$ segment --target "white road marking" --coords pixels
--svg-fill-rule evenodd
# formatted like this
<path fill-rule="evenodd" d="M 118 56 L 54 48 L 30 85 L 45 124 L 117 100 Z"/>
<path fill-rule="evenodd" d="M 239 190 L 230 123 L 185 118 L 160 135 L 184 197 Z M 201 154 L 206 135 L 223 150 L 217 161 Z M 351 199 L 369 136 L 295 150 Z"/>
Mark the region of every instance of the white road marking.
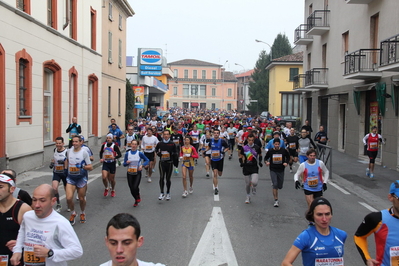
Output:
<path fill-rule="evenodd" d="M 97 174 L 95 175 L 91 175 L 89 181 L 88 179 L 88 184 L 92 182 L 98 178 L 102 176 L 102 174 Z M 66 195 L 63 195 L 58 198 L 61 200 L 62 200 L 66 198 Z"/>
<path fill-rule="evenodd" d="M 343 193 L 343 194 L 350 195 L 350 193 L 344 189 L 340 187 L 336 184 L 332 182 L 327 183 L 330 184 L 335 187 L 335 188 Z"/>
<path fill-rule="evenodd" d="M 219 265 L 238 266 L 236 258 L 223 217 L 222 212 L 220 207 L 213 207 L 212 213 L 207 225 L 203 233 L 195 251 L 188 265 L 191 266 L 214 265 Z"/>
<path fill-rule="evenodd" d="M 214 195 L 214 201 L 220 201 L 219 195 Z"/>
<path fill-rule="evenodd" d="M 378 210 L 363 202 L 359 202 L 359 204 L 360 204 L 372 212 L 377 212 Z"/>

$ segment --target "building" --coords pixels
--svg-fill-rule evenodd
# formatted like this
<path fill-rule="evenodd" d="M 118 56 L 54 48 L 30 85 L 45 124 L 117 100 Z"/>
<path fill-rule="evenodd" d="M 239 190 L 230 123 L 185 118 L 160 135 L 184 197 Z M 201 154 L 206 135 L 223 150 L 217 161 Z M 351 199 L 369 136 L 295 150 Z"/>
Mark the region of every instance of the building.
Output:
<path fill-rule="evenodd" d="M 110 123 L 110 119 L 114 118 L 122 130 L 125 130 L 126 89 L 126 74 L 127 70 L 126 61 L 126 20 L 135 14 L 127 0 L 106 0 L 101 1 L 103 5 L 102 20 L 102 29 L 103 33 L 102 42 L 102 86 L 101 88 L 102 92 L 101 103 L 104 108 L 101 117 L 101 131 L 100 136 L 107 135 Z"/>
<path fill-rule="evenodd" d="M 365 158 L 365 148 L 361 139 L 369 132 L 372 126 L 378 126 L 380 132 L 386 140 L 386 145 L 382 145 L 376 162 L 398 170 L 399 160 L 398 116 L 399 112 L 399 57 L 398 48 L 399 32 L 397 10 L 399 10 L 399 1 L 393 0 L 380 1 L 376 0 L 347 0 L 343 1 L 305 0 L 305 23 L 299 26 L 295 31 L 295 44 L 304 46 L 304 72 L 299 74 L 294 90 L 303 93 L 304 105 L 303 118 L 311 120 L 311 126 L 316 130 L 320 124 L 325 126 L 330 139 L 331 146 L 351 155 Z"/>
<path fill-rule="evenodd" d="M 191 108 L 232 110 L 237 108 L 237 80 L 233 73 L 225 70 L 222 65 L 207 62 L 193 59 L 185 59 L 167 64 L 173 72 L 173 78 L 169 80 L 169 106 L 174 107 Z"/>
<path fill-rule="evenodd" d="M 253 81 L 252 77 L 252 73 L 254 72 L 253 68 L 252 70 L 246 71 L 243 72 L 235 75 L 235 76 L 237 80 L 237 106 L 238 111 L 248 111 L 248 107 L 246 107 L 250 104 L 249 87 L 249 83 Z"/>
<path fill-rule="evenodd" d="M 269 105 L 268 109 L 271 114 L 275 116 L 295 116 L 299 117 L 302 112 L 301 107 L 302 107 L 301 92 L 293 91 L 293 87 L 294 77 L 303 72 L 302 71 L 303 57 L 303 52 L 300 52 L 288 55 L 274 59 L 267 65 L 266 69 L 269 70 Z"/>
<path fill-rule="evenodd" d="M 68 135 L 65 131 L 73 117 L 77 117 L 85 136 L 92 136 L 95 140 L 100 131 L 101 123 L 96 119 L 102 108 L 100 99 L 101 95 L 101 64 L 102 38 L 101 23 L 102 1 L 91 0 L 83 1 L 62 1 L 2 0 L 0 4 L 0 70 L 0 101 L 3 108 L 0 108 L 0 125 L 2 129 L 0 135 L 0 160 L 1 166 L 15 169 L 18 173 L 37 167 L 50 160 L 53 153 L 55 137 L 62 136 L 68 143 Z"/>

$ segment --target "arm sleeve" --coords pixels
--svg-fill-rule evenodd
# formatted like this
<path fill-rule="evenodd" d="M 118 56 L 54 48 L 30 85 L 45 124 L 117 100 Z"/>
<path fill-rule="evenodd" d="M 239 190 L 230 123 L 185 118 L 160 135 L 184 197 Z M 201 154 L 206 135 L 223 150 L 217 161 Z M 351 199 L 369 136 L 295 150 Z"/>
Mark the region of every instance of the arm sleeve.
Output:
<path fill-rule="evenodd" d="M 327 183 L 329 178 L 329 171 L 325 165 L 324 162 L 320 161 L 319 162 L 321 170 L 322 168 L 323 174 L 323 183 Z"/>
<path fill-rule="evenodd" d="M 81 126 L 79 125 L 77 125 L 76 128 L 79 134 L 81 133 Z"/>
<path fill-rule="evenodd" d="M 145 153 L 139 152 L 139 155 L 142 160 L 143 158 L 144 163 L 143 161 L 143 166 L 147 166 L 149 163 L 149 159 L 143 154 Z"/>
<path fill-rule="evenodd" d="M 103 152 L 104 150 L 104 146 L 105 144 L 101 146 L 99 154 L 100 159 L 102 159 Z"/>
<path fill-rule="evenodd" d="M 299 180 L 299 176 L 301 176 L 305 169 L 305 164 L 303 163 L 301 163 L 297 170 L 297 171 L 294 176 L 294 180 L 295 182 Z"/>
<path fill-rule="evenodd" d="M 126 152 L 124 156 L 123 166 L 125 166 L 125 167 L 129 164 L 126 163 L 128 159 L 128 153 L 130 152 Z"/>
<path fill-rule="evenodd" d="M 54 256 L 50 258 L 53 262 L 63 262 L 75 259 L 81 257 L 83 253 L 83 249 L 79 240 L 72 226 L 62 224 L 62 226 L 58 226 L 59 234 L 60 239 L 58 239 L 61 244 L 63 248 L 53 248 Z"/>
<path fill-rule="evenodd" d="M 18 232 L 17 240 L 16 244 L 13 249 L 13 252 L 16 253 L 22 253 L 22 250 L 25 238 L 25 220 L 23 217 L 22 224 L 21 222 L 20 228 Z M 22 216 L 24 217 L 26 215 L 26 213 Z"/>
<path fill-rule="evenodd" d="M 195 148 L 195 147 L 192 146 L 192 157 L 195 159 L 199 158 L 199 156 Z"/>
<path fill-rule="evenodd" d="M 367 145 L 367 141 L 369 136 L 369 133 L 368 135 L 367 133 L 363 139 L 363 144 L 366 145 Z"/>
<path fill-rule="evenodd" d="M 120 151 L 119 147 L 115 145 L 115 151 L 117 154 L 115 157 L 115 159 L 118 159 L 122 157 L 121 151 Z"/>
<path fill-rule="evenodd" d="M 66 133 L 69 133 L 70 132 L 72 128 L 72 124 L 70 124 L 66 130 Z"/>
<path fill-rule="evenodd" d="M 32 206 L 32 199 L 28 192 L 27 192 L 24 190 L 20 190 L 18 196 L 18 198 L 30 206 Z"/>
<path fill-rule="evenodd" d="M 371 258 L 368 248 L 367 241 L 368 236 L 375 232 L 381 227 L 382 219 L 382 213 L 380 212 L 372 212 L 365 217 L 363 221 L 358 228 L 354 236 L 354 241 L 359 252 L 365 264 L 366 264 L 367 260 Z"/>

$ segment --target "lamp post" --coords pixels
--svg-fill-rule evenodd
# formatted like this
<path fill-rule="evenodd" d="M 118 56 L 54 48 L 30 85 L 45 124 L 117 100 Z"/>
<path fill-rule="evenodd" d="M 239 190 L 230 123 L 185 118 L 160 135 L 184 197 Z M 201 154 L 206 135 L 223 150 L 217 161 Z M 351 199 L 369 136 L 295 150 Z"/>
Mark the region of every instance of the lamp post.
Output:
<path fill-rule="evenodd" d="M 229 61 L 227 60 L 226 60 L 221 70 L 222 84 L 222 92 L 221 107 L 220 109 L 223 109 L 224 103 L 224 89 L 225 91 L 224 84 L 224 76 L 225 68 L 224 70 L 226 63 Z"/>
<path fill-rule="evenodd" d="M 245 70 L 244 66 L 243 66 L 240 64 L 236 63 L 234 64 L 242 67 L 244 71 L 243 74 L 244 72 L 243 81 L 243 98 L 244 102 L 243 103 L 243 108 L 245 112 L 246 110 L 246 101 L 245 103 L 246 93 L 245 78 Z"/>
<path fill-rule="evenodd" d="M 263 41 L 256 39 L 254 40 L 257 42 L 263 43 L 269 46 L 270 50 L 270 58 L 272 62 L 272 49 L 271 45 Z"/>

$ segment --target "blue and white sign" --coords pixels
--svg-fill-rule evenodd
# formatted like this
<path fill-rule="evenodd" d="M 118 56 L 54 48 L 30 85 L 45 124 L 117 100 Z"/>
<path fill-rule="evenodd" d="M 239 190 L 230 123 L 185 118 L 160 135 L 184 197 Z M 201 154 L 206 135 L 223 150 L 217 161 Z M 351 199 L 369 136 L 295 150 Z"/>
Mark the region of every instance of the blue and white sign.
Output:
<path fill-rule="evenodd" d="M 152 65 L 141 65 L 140 68 L 140 70 L 149 70 L 156 71 L 160 71 L 162 70 L 162 66 Z"/>
<path fill-rule="evenodd" d="M 162 65 L 162 49 L 156 48 L 151 49 L 147 48 L 140 48 L 139 56 L 140 58 L 140 65 Z"/>
<path fill-rule="evenodd" d="M 140 75 L 143 76 L 162 76 L 162 71 L 140 71 Z"/>

